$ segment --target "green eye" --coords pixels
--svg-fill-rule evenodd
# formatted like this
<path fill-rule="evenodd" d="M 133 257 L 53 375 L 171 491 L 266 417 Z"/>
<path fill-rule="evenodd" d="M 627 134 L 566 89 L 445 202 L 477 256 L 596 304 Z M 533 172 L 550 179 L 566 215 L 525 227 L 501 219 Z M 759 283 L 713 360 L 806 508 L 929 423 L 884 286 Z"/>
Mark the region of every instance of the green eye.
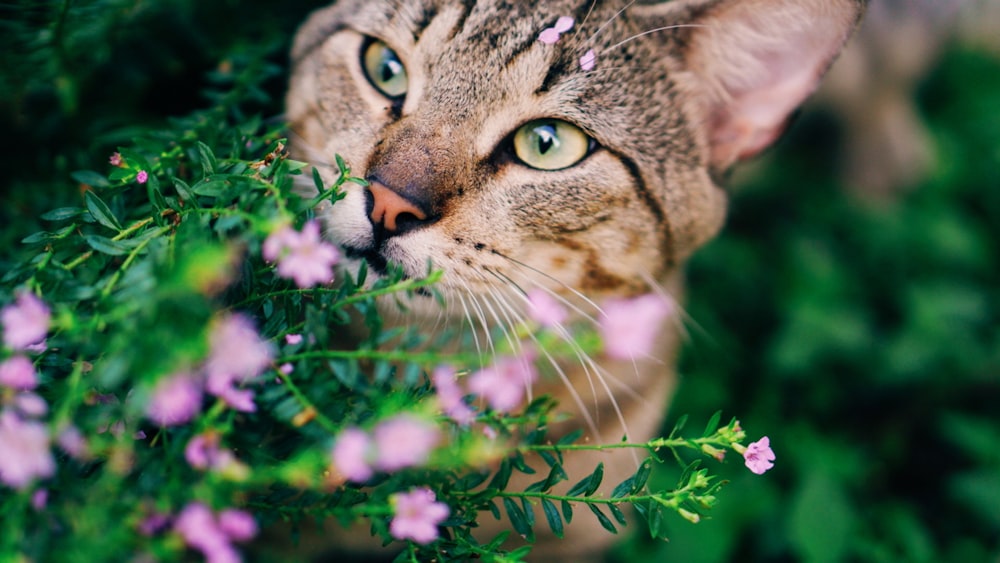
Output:
<path fill-rule="evenodd" d="M 397 98 L 405 95 L 408 87 L 408 80 L 405 68 L 395 51 L 389 48 L 384 42 L 377 40 L 372 40 L 364 49 L 362 56 L 362 65 L 367 78 L 381 93 L 390 98 Z"/>
<path fill-rule="evenodd" d="M 516 157 L 529 167 L 544 170 L 559 170 L 575 165 L 586 157 L 591 147 L 591 138 L 576 126 L 564 121 L 551 119 L 543 119 L 527 123 L 516 131 L 513 138 L 513 146 Z"/>

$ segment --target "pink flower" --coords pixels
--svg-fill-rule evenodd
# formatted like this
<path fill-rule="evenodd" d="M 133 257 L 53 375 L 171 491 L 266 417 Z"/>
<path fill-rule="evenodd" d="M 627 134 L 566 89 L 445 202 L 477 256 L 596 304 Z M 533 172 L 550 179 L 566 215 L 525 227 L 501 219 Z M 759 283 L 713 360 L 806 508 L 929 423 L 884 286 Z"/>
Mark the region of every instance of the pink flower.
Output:
<path fill-rule="evenodd" d="M 140 184 L 145 184 L 148 180 L 148 172 L 144 170 L 140 170 L 137 174 L 136 178 L 136 182 Z"/>
<path fill-rule="evenodd" d="M 538 377 L 530 358 L 521 358 L 505 357 L 497 360 L 494 365 L 481 369 L 470 376 L 468 383 L 470 391 L 485 399 L 493 410 L 503 413 L 510 412 L 519 406 L 524 400 L 526 391 Z"/>
<path fill-rule="evenodd" d="M 754 473 L 759 475 L 764 473 L 774 466 L 775 455 L 769 444 L 769 439 L 766 435 L 759 440 L 748 445 L 744 453 L 745 466 Z"/>
<path fill-rule="evenodd" d="M 37 385 L 37 373 L 32 363 L 28 358 L 21 356 L 14 356 L 0 363 L 0 385 L 19 390 L 23 390 L 34 389 Z"/>
<path fill-rule="evenodd" d="M 333 278 L 333 265 L 339 261 L 339 253 L 333 245 L 321 240 L 319 222 L 311 221 L 304 225 L 300 234 L 289 226 L 285 226 L 272 233 L 265 241 L 262 247 L 262 254 L 265 260 L 278 263 L 277 274 L 282 277 L 294 280 L 300 288 L 309 288 L 318 284 L 331 282 Z"/>
<path fill-rule="evenodd" d="M 33 508 L 37 511 L 42 511 L 46 507 L 48 500 L 48 490 L 43 488 L 35 491 L 32 495 L 31 500 L 31 504 Z"/>
<path fill-rule="evenodd" d="M 561 325 L 566 319 L 568 315 L 566 308 L 557 300 L 546 291 L 539 289 L 533 289 L 527 293 L 529 304 L 529 309 L 528 313 L 532 319 L 544 327 L 552 328 Z"/>
<path fill-rule="evenodd" d="M 646 356 L 651 353 L 663 321 L 673 310 L 673 304 L 658 294 L 647 294 L 631 299 L 619 299 L 606 301 L 604 308 L 604 315 L 600 320 L 600 330 L 604 343 L 605 354 L 610 358 L 628 360 Z"/>
<path fill-rule="evenodd" d="M 554 26 L 545 29 L 539 34 L 538 39 L 541 42 L 547 44 L 553 44 L 557 42 L 562 34 L 570 30 L 573 26 L 575 22 L 574 18 L 567 16 L 563 16 L 558 18 Z"/>
<path fill-rule="evenodd" d="M 431 452 L 440 439 L 439 429 L 433 424 L 410 414 L 402 414 L 381 422 L 375 428 L 373 434 L 377 454 L 375 465 L 379 470 L 392 472 L 407 467 L 422 465 L 426 462 Z"/>
<path fill-rule="evenodd" d="M 247 541 L 255 537 L 258 531 L 258 527 L 256 521 L 251 514 L 243 511 L 232 509 L 227 509 L 219 513 L 219 526 L 222 530 L 231 540 L 238 541 Z"/>
<path fill-rule="evenodd" d="M 59 447 L 71 457 L 78 460 L 83 460 L 89 456 L 88 446 L 86 441 L 81 432 L 75 426 L 69 425 L 61 429 L 56 438 L 56 442 Z"/>
<path fill-rule="evenodd" d="M 476 416 L 474 410 L 464 402 L 464 393 L 458 384 L 455 370 L 449 366 L 440 366 L 433 371 L 432 381 L 436 389 L 438 401 L 444 413 L 461 425 L 468 425 L 475 421 Z"/>
<path fill-rule="evenodd" d="M 592 70 L 595 66 L 596 58 L 596 54 L 594 50 L 590 48 L 580 59 L 580 66 L 583 71 L 588 71 Z"/>
<path fill-rule="evenodd" d="M 40 418 L 44 416 L 48 413 L 48 404 L 43 398 L 36 394 L 28 392 L 17 393 L 17 395 L 14 399 L 14 405 L 17 411 L 27 418 Z"/>
<path fill-rule="evenodd" d="M 256 535 L 256 525 L 254 522 L 252 533 L 249 537 L 245 537 L 245 532 L 249 531 L 248 522 L 234 523 L 232 516 L 227 517 L 227 523 L 224 527 L 221 521 L 221 517 L 217 520 L 211 510 L 202 503 L 192 502 L 186 506 L 178 516 L 174 525 L 174 529 L 184 540 L 187 545 L 202 552 L 209 563 L 223 563 L 238 562 L 242 560 L 239 554 L 232 545 L 232 541 L 243 541 Z M 238 535 L 230 535 L 235 531 Z M 235 525 L 234 529 L 227 528 Z"/>
<path fill-rule="evenodd" d="M 434 492 L 426 488 L 418 488 L 406 493 L 396 493 L 390 497 L 390 501 L 393 506 L 395 515 L 390 523 L 390 532 L 393 537 L 402 540 L 411 540 L 421 544 L 427 544 L 438 538 L 438 525 L 446 519 L 450 512 L 449 508 L 445 503 L 437 502 Z"/>
<path fill-rule="evenodd" d="M 370 459 L 373 454 L 373 446 L 371 438 L 362 430 L 355 428 L 350 428 L 341 432 L 336 441 L 332 453 L 332 461 L 337 471 L 348 480 L 360 483 L 366 481 L 371 478 L 374 472 L 370 464 Z"/>
<path fill-rule="evenodd" d="M 201 470 L 211 470 L 217 472 L 229 472 L 238 473 L 242 471 L 242 465 L 237 459 L 232 451 L 220 445 L 219 435 L 212 432 L 205 432 L 191 438 L 185 448 L 184 456 L 187 461 L 193 468 Z"/>
<path fill-rule="evenodd" d="M 6 345 L 16 350 L 22 350 L 43 340 L 48 332 L 51 315 L 49 308 L 31 292 L 23 291 L 17 294 L 15 303 L 5 306 L 0 311 L 0 320 L 3 326 L 3 340 Z"/>
<path fill-rule="evenodd" d="M 273 358 L 273 352 L 270 344 L 261 338 L 248 318 L 238 313 L 224 317 L 218 321 L 211 331 L 209 338 L 210 350 L 205 369 L 207 376 L 206 391 L 222 399 L 234 409 L 246 412 L 254 412 L 253 391 L 236 389 L 236 385 L 246 383 L 258 376 L 268 367 Z"/>
<path fill-rule="evenodd" d="M 286 343 L 290 345 L 295 345 L 300 344 L 303 340 L 302 334 L 286 334 L 285 339 Z"/>
<path fill-rule="evenodd" d="M 109 163 L 113 166 L 117 167 L 121 167 L 123 163 L 123 158 L 119 152 L 114 152 L 109 159 Z"/>
<path fill-rule="evenodd" d="M 164 378 L 157 382 L 146 408 L 146 414 L 149 419 L 162 426 L 173 426 L 187 423 L 201 410 L 202 400 L 202 390 L 200 382 L 194 375 L 187 373 L 181 373 Z"/>
<path fill-rule="evenodd" d="M 35 478 L 46 478 L 52 476 L 57 468 L 49 447 L 49 438 L 47 428 L 40 423 L 23 420 L 12 411 L 1 411 L 0 416 L 0 481 L 15 489 L 25 489 Z"/>

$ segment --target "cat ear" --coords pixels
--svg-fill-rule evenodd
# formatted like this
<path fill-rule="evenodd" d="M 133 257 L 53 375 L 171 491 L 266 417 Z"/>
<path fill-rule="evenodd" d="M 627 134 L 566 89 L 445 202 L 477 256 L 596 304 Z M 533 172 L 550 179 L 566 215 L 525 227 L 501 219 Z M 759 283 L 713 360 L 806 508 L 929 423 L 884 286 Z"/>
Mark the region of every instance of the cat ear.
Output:
<path fill-rule="evenodd" d="M 783 131 L 790 115 L 816 88 L 819 81 L 854 29 L 864 8 L 864 0 L 670 0 L 663 2 L 633 7 L 633 16 L 651 17 L 646 23 L 662 27 L 676 24 L 681 54 L 686 68 L 695 78 L 696 97 L 705 101 L 705 116 L 709 125 L 712 167 L 723 168 L 761 151 L 777 139 Z"/>

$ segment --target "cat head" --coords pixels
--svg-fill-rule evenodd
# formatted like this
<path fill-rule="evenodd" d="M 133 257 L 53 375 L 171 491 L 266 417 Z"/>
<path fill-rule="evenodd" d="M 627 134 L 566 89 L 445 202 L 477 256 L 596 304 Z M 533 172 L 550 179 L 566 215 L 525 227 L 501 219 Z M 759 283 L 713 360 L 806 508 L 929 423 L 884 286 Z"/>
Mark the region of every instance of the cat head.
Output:
<path fill-rule="evenodd" d="M 347 184 L 346 199 L 320 211 L 328 233 L 356 264 L 365 259 L 376 274 L 393 261 L 414 277 L 427 273 L 428 262 L 445 271 L 444 293 L 491 295 L 541 286 L 566 294 L 579 292 L 592 297 L 639 294 L 671 274 L 691 252 L 715 234 L 723 222 L 726 196 L 714 180 L 735 162 L 761 151 L 779 136 L 790 114 L 811 92 L 859 19 L 864 0 L 675 0 L 662 2 L 584 1 L 343 0 L 313 14 L 297 35 L 287 109 L 296 155 L 316 165 L 329 182 L 336 176 L 335 153 L 371 185 Z"/>

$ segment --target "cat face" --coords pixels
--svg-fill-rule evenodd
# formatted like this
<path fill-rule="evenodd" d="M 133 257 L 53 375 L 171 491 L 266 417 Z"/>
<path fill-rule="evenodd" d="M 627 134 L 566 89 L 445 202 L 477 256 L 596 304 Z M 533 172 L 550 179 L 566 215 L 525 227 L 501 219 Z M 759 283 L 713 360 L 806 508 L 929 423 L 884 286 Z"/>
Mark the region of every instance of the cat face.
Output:
<path fill-rule="evenodd" d="M 355 265 L 364 259 L 377 275 L 392 261 L 414 278 L 427 273 L 429 263 L 446 271 L 442 287 L 446 294 L 485 295 L 543 287 L 565 294 L 580 292 L 591 297 L 637 294 L 668 276 L 686 256 L 715 233 L 724 219 L 725 195 L 711 178 L 737 159 L 758 152 L 778 135 L 789 113 L 810 92 L 858 17 L 860 4 L 853 0 L 706 0 L 651 3 L 584 1 L 534 2 L 419 0 L 394 1 L 344 0 L 314 14 L 300 32 L 292 55 L 295 63 L 287 105 L 295 149 L 331 181 L 337 169 L 327 166 L 338 153 L 370 186 L 348 184 L 346 199 L 322 211 L 329 236 L 342 246 Z M 566 15 L 574 22 L 551 43 L 538 37 Z"/>

